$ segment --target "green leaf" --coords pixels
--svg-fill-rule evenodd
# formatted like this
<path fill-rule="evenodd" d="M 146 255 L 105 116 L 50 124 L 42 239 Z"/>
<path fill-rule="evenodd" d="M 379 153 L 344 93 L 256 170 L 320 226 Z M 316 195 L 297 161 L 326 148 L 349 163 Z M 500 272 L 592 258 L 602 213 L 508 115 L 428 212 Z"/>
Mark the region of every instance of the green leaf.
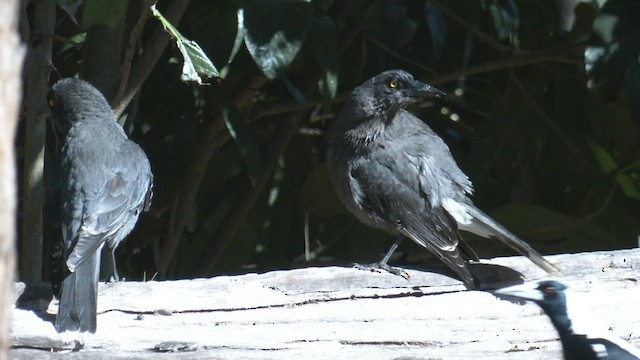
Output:
<path fill-rule="evenodd" d="M 313 8 L 308 1 L 300 0 L 252 0 L 243 8 L 242 26 L 246 46 L 253 59 L 264 74 L 270 79 L 275 79 L 289 67 L 299 52 L 307 36 Z"/>
<path fill-rule="evenodd" d="M 616 180 L 617 184 L 621 187 L 624 193 L 627 197 L 635 199 L 640 200 L 640 182 L 635 179 L 629 174 L 620 174 L 616 176 Z"/>
<path fill-rule="evenodd" d="M 105 25 L 109 27 L 113 27 L 125 19 L 128 2 L 127 0 L 84 0 L 84 9 L 82 19 L 81 29 L 86 30 L 95 25 Z"/>
<path fill-rule="evenodd" d="M 151 7 L 152 14 L 161 22 L 163 26 L 176 41 L 176 44 L 182 55 L 184 60 L 181 78 L 182 81 L 193 81 L 202 84 L 204 80 L 199 76 L 201 75 L 207 78 L 215 77 L 219 77 L 220 75 L 216 67 L 196 42 L 186 38 L 170 23 L 161 14 L 156 8 L 154 3 Z"/>
<path fill-rule="evenodd" d="M 586 139 L 589 146 L 601 169 L 605 174 L 610 174 L 619 167 L 613 157 L 602 147 L 596 143 L 589 139 Z"/>
<path fill-rule="evenodd" d="M 229 100 L 222 110 L 223 117 L 224 117 L 226 126 L 232 137 L 238 146 L 242 154 L 250 178 L 254 184 L 260 174 L 261 162 L 260 151 L 256 137 L 248 126 L 244 117 L 236 107 L 230 102 Z"/>
<path fill-rule="evenodd" d="M 225 78 L 228 73 L 230 64 L 233 60 L 237 54 L 243 42 L 244 38 L 244 26 L 243 28 L 244 20 L 244 13 L 243 9 L 238 9 L 237 14 L 237 30 L 235 39 L 233 47 L 230 54 L 226 65 L 221 71 L 221 77 Z"/>
<path fill-rule="evenodd" d="M 309 32 L 309 37 L 306 45 L 311 48 L 313 55 L 325 72 L 325 78 L 319 83 L 321 92 L 328 98 L 333 98 L 337 92 L 338 80 L 338 60 L 337 31 L 334 22 L 329 16 L 323 15 L 314 17 Z"/>

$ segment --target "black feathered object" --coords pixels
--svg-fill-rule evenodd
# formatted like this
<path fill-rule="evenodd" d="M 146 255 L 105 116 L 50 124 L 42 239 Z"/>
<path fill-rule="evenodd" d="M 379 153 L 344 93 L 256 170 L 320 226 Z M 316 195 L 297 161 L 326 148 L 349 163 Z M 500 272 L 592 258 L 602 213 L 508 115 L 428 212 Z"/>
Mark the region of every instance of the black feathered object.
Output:
<path fill-rule="evenodd" d="M 518 285 L 497 290 L 493 293 L 500 298 L 531 301 L 535 302 L 548 316 L 559 334 L 563 349 L 564 360 L 640 360 L 640 350 L 617 338 L 601 335 L 577 333 L 574 329 L 574 321 L 569 316 L 565 291 L 567 286 L 557 281 L 551 280 L 543 281 Z"/>
<path fill-rule="evenodd" d="M 408 237 L 434 254 L 458 275 L 470 289 L 479 287 L 467 266 L 467 260 L 478 260 L 473 250 L 461 239 L 458 230 L 462 229 L 486 238 L 493 237 L 505 243 L 549 273 L 557 273 L 557 268 L 547 261 L 536 251 L 473 205 L 468 196 L 472 194 L 472 183 L 457 165 L 444 141 L 421 120 L 404 109 L 408 105 L 426 99 L 442 96 L 443 92 L 427 84 L 415 80 L 411 74 L 401 70 L 390 70 L 377 75 L 354 89 L 348 98 L 330 134 L 327 161 L 329 175 L 341 200 L 352 213 L 365 224 L 401 236 Z M 391 271 L 386 262 L 395 246 L 378 266 Z"/>
<path fill-rule="evenodd" d="M 105 243 L 109 249 L 114 272 L 113 279 L 118 279 L 113 252 L 134 227 L 141 212 L 148 210 L 151 201 L 153 177 L 149 161 L 143 150 L 128 138 L 117 122 L 110 106 L 102 94 L 88 82 L 79 79 L 67 78 L 59 81 L 53 86 L 49 95 L 49 100 L 56 126 L 61 133 L 61 146 L 54 159 L 46 181 L 45 224 L 50 231 L 51 277 L 54 296 L 60 300 L 54 328 L 59 332 L 73 331 L 95 333 L 96 329 L 97 290 L 101 251 Z"/>

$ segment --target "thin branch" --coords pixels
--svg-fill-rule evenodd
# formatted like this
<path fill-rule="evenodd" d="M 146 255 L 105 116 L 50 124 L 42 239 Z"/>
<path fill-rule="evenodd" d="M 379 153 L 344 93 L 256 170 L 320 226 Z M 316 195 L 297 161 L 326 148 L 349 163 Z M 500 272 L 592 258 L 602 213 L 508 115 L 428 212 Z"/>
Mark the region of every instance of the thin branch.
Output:
<path fill-rule="evenodd" d="M 160 274 L 165 275 L 169 265 L 175 254 L 182 234 L 189 218 L 191 210 L 194 204 L 209 163 L 216 151 L 228 140 L 229 135 L 221 113 L 207 125 L 198 143 L 198 147 L 194 153 L 194 157 L 185 176 L 183 183 L 171 207 L 170 218 L 168 228 L 162 240 L 157 245 L 159 251 L 154 251 L 154 260 Z M 234 104 L 239 108 L 244 108 L 253 100 L 255 93 L 267 83 L 267 78 L 260 76 L 253 79 L 234 99 Z"/>
<path fill-rule="evenodd" d="M 402 61 L 417 67 L 435 76 L 437 74 L 435 70 L 424 65 L 400 54 L 392 50 L 387 47 L 382 43 L 376 39 L 370 36 L 366 36 L 366 40 L 371 42 L 385 52 L 394 57 Z"/>
<path fill-rule="evenodd" d="M 554 48 L 526 55 L 502 59 L 497 61 L 480 64 L 461 69 L 457 71 L 433 77 L 428 80 L 431 85 L 438 85 L 457 80 L 462 77 L 467 77 L 506 69 L 531 65 L 545 62 L 568 63 L 578 63 L 581 61 L 564 55 L 571 50 L 567 48 L 558 49 Z M 311 100 L 304 104 L 300 104 L 293 101 L 278 104 L 268 108 L 257 111 L 249 116 L 254 121 L 264 117 L 299 111 L 313 107 L 323 103 L 340 103 L 346 100 L 348 92 L 337 94 L 335 98 L 330 100 L 322 99 Z"/>
<path fill-rule="evenodd" d="M 361 15 L 357 17 L 357 22 L 348 30 L 340 47 L 339 46 L 339 50 L 341 54 L 345 52 L 347 48 L 351 45 L 357 36 L 361 33 L 365 23 L 365 19 L 368 19 L 381 0 L 374 0 L 366 3 L 366 6 L 360 11 Z"/>
<path fill-rule="evenodd" d="M 492 37 L 479 30 L 476 26 L 472 25 L 463 18 L 443 4 L 440 0 L 424 0 L 432 4 L 446 16 L 451 20 L 467 30 L 470 33 L 479 40 L 485 43 L 501 53 L 508 53 L 514 50 L 514 49 L 503 45 L 498 42 Z"/>
<path fill-rule="evenodd" d="M 131 70 L 131 75 L 128 81 L 127 88 L 121 101 L 113 104 L 114 112 L 118 119 L 123 113 L 150 74 L 162 55 L 170 39 L 170 37 L 158 21 L 157 27 L 152 37 L 142 53 L 133 66 Z M 178 24 L 190 1 L 188 0 L 175 0 L 170 2 L 164 12 L 165 18 L 173 24 Z"/>
<path fill-rule="evenodd" d="M 268 153 L 263 162 L 263 167 L 254 185 L 248 190 L 247 194 L 237 201 L 229 210 L 225 219 L 222 223 L 224 225 L 214 237 L 215 241 L 215 245 L 209 248 L 204 257 L 205 261 L 201 267 L 199 273 L 203 275 L 210 274 L 218 263 L 225 250 L 235 234 L 236 231 L 259 196 L 262 191 L 270 181 L 278 163 L 278 160 L 288 146 L 290 141 L 305 117 L 305 112 L 299 112 L 292 117 L 282 128 L 278 130 L 272 145 L 272 150 Z"/>
<path fill-rule="evenodd" d="M 305 103 L 301 104 L 295 101 L 283 102 L 262 110 L 250 114 L 250 120 L 253 121 L 266 117 L 285 113 L 301 111 L 307 109 L 315 107 L 322 104 L 332 104 L 344 102 L 348 96 L 348 93 L 341 93 L 330 99 L 321 98 L 313 100 L 309 100 Z"/>
<path fill-rule="evenodd" d="M 201 274 L 209 274 L 214 269 L 237 230 L 258 197 L 271 178 L 281 154 L 285 151 L 291 139 L 296 133 L 306 117 L 306 113 L 302 111 L 293 115 L 285 125 L 278 132 L 274 140 L 272 149 L 264 160 L 262 170 L 256 182 L 246 195 L 242 198 L 227 212 L 227 216 L 223 222 L 224 226 L 215 237 L 216 241 L 215 246 L 210 248 L 206 255 L 206 260 L 200 270 Z M 361 33 L 364 21 L 362 20 L 347 32 L 342 43 L 339 48 L 343 51 L 348 48 L 355 39 L 357 34 Z M 303 87 L 304 93 L 308 95 L 315 91 L 317 79 L 321 76 L 320 71 L 306 78 L 306 83 Z M 380 1 L 369 1 L 362 12 L 360 19 L 366 19 Z M 228 139 L 228 133 L 219 134 Z"/>
<path fill-rule="evenodd" d="M 595 170 L 591 169 L 590 163 L 583 155 L 576 145 L 565 134 L 558 124 L 552 120 L 533 98 L 529 93 L 526 87 L 522 83 L 521 81 L 514 76 L 512 80 L 518 90 L 522 93 L 525 100 L 530 105 L 537 115 L 547 123 L 552 130 L 563 142 L 569 151 L 586 166 L 585 167 L 595 173 Z"/>
<path fill-rule="evenodd" d="M 559 49 L 550 49 L 519 56 L 502 59 L 494 62 L 489 62 L 471 66 L 449 73 L 429 79 L 429 83 L 435 85 L 454 81 L 460 78 L 512 68 L 521 67 L 539 63 L 549 62 L 564 63 L 572 59 L 565 54 L 571 49 L 564 48 Z"/>
<path fill-rule="evenodd" d="M 611 202 L 615 193 L 617 186 L 614 180 L 610 189 L 601 205 L 598 209 L 591 213 L 587 214 L 580 219 L 580 221 L 587 222 L 591 221 L 602 214 L 607 209 Z"/>
<path fill-rule="evenodd" d="M 142 33 L 145 24 L 151 13 L 150 8 L 146 5 L 146 1 L 143 1 L 143 6 L 142 13 L 132 30 L 129 37 L 129 42 L 125 53 L 121 79 L 117 93 L 113 101 L 113 104 L 120 104 L 125 94 L 133 60 L 138 41 Z"/>

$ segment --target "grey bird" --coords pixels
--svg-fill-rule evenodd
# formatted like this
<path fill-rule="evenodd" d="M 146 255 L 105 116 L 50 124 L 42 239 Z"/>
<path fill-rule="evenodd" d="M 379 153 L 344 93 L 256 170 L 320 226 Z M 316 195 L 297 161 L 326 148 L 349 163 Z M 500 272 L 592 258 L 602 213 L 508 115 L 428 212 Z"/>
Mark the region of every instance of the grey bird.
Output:
<path fill-rule="evenodd" d="M 557 273 L 558 269 L 527 244 L 473 205 L 468 196 L 472 194 L 472 183 L 457 165 L 444 141 L 424 122 L 403 108 L 418 101 L 443 96 L 443 92 L 427 84 L 417 81 L 408 72 L 400 70 L 388 70 L 370 79 L 352 91 L 330 133 L 327 149 L 327 164 L 329 175 L 341 200 L 349 211 L 365 224 L 414 241 L 435 255 L 460 277 L 468 288 L 478 288 L 477 284 L 467 265 L 468 260 L 478 261 L 477 255 L 460 237 L 458 230 L 465 230 L 486 238 L 496 238 L 528 258 L 548 273 Z M 377 267 L 396 273 L 403 272 L 386 264 L 397 245 L 397 241 Z"/>
<path fill-rule="evenodd" d="M 46 185 L 45 224 L 50 231 L 51 279 L 54 295 L 59 301 L 55 327 L 58 332 L 75 331 L 82 333 L 96 333 L 97 290 L 101 251 L 105 243 L 109 249 L 114 272 L 113 279 L 119 279 L 115 265 L 114 251 L 134 227 L 141 212 L 148 210 L 152 196 L 153 177 L 149 161 L 143 150 L 129 139 L 117 122 L 109 104 L 101 93 L 89 83 L 79 79 L 69 78 L 58 81 L 48 94 L 55 124 L 61 134 L 61 145 L 47 174 Z"/>

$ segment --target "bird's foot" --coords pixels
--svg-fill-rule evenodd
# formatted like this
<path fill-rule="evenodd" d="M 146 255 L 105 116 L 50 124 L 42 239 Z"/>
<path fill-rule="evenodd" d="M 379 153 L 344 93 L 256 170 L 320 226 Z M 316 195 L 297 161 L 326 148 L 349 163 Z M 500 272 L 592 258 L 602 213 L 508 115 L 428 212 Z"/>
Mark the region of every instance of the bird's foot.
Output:
<path fill-rule="evenodd" d="M 122 281 L 124 281 L 124 279 L 121 279 L 117 273 L 113 273 L 109 278 L 108 282 L 110 283 L 114 283 Z"/>
<path fill-rule="evenodd" d="M 382 262 L 376 262 L 378 263 L 366 264 L 354 264 L 354 267 L 360 270 L 364 270 L 374 272 L 381 272 L 385 271 L 392 274 L 402 277 L 407 280 L 411 277 L 407 272 L 400 268 L 394 267 Z"/>

